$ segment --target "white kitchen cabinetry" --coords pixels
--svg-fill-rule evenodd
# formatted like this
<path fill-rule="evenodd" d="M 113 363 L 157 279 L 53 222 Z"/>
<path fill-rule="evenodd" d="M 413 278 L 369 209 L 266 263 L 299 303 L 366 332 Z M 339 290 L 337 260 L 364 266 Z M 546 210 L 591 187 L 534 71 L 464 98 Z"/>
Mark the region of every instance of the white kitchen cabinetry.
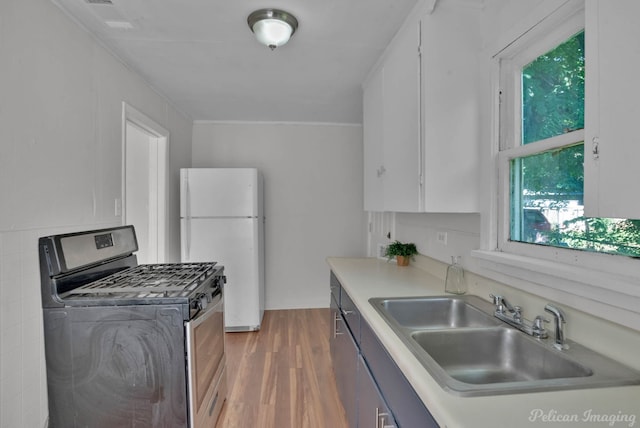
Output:
<path fill-rule="evenodd" d="M 368 211 L 385 211 L 384 190 L 383 181 L 385 176 L 383 138 L 383 69 L 380 67 L 375 70 L 365 85 L 363 93 L 363 137 L 364 145 L 363 149 L 364 157 L 364 208 Z"/>
<path fill-rule="evenodd" d="M 424 198 L 423 210 L 427 212 L 479 212 L 480 136 L 479 122 L 480 118 L 480 94 L 479 57 L 482 47 L 478 24 L 480 11 L 472 7 L 455 5 L 442 0 L 433 13 L 424 15 L 421 20 L 422 105 Z"/>
<path fill-rule="evenodd" d="M 613 1 L 587 0 L 585 32 L 586 58 L 584 189 L 585 216 L 640 219 L 640 199 L 630 191 L 637 180 L 637 167 L 640 156 L 640 137 L 635 122 L 640 116 L 640 90 L 637 85 L 637 69 L 640 64 L 640 50 L 637 45 L 640 38 L 640 27 L 636 21 L 640 13 L 640 0 L 619 0 Z"/>
<path fill-rule="evenodd" d="M 481 48 L 478 24 L 478 9 L 441 1 L 432 14 L 416 12 L 410 17 L 389 46 L 364 85 L 363 104 L 365 184 L 365 211 L 424 212 L 478 212 L 479 144 L 479 113 L 478 56 Z"/>
<path fill-rule="evenodd" d="M 420 210 L 420 162 L 419 107 L 420 103 L 419 76 L 419 26 L 415 23 L 402 28 L 386 52 L 385 60 L 373 71 L 364 87 L 363 102 L 365 185 L 365 211 L 400 211 L 415 212 Z"/>

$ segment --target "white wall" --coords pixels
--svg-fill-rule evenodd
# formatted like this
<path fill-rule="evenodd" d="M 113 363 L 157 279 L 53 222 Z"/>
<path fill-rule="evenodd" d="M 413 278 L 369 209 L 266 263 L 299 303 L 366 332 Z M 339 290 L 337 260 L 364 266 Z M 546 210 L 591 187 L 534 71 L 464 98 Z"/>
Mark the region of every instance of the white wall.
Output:
<path fill-rule="evenodd" d="M 193 132 L 193 167 L 257 167 L 263 172 L 265 181 L 265 245 L 266 309 L 318 307 L 327 307 L 329 303 L 327 256 L 364 256 L 365 228 L 363 205 L 363 160 L 361 127 L 352 125 L 240 123 L 195 122 Z"/>
<path fill-rule="evenodd" d="M 168 260 L 179 260 L 178 185 L 178 169 L 191 163 L 191 139 L 192 121 L 172 108 L 168 102 L 112 56 L 57 9 L 50 0 L 1 0 L 0 8 L 0 428 L 38 428 L 44 426 L 47 416 L 46 390 L 37 237 L 54 233 L 104 227 L 121 224 L 121 217 L 115 215 L 114 200 L 121 197 L 122 182 L 122 102 L 125 101 L 171 131 L 170 148 L 171 204 Z"/>

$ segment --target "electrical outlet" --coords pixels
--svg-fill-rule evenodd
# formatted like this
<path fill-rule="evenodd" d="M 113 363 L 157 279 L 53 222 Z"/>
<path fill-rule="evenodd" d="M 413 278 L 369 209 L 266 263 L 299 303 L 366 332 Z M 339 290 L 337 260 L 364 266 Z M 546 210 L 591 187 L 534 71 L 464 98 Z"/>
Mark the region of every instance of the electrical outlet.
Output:
<path fill-rule="evenodd" d="M 378 244 L 378 248 L 377 257 L 382 259 L 386 259 L 387 257 L 386 258 L 387 245 L 385 244 Z"/>
<path fill-rule="evenodd" d="M 437 232 L 437 242 L 443 245 L 447 245 L 447 232 Z"/>

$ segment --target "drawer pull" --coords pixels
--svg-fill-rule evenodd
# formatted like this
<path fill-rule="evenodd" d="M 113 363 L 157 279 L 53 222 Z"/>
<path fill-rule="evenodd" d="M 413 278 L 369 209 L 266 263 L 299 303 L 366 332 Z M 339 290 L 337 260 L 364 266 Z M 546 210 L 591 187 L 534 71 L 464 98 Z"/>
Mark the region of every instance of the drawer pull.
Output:
<path fill-rule="evenodd" d="M 338 332 L 338 321 L 340 321 L 341 320 L 337 313 L 335 314 L 334 315 L 334 320 L 333 337 L 335 338 L 339 335 L 345 334 L 342 332 Z"/>

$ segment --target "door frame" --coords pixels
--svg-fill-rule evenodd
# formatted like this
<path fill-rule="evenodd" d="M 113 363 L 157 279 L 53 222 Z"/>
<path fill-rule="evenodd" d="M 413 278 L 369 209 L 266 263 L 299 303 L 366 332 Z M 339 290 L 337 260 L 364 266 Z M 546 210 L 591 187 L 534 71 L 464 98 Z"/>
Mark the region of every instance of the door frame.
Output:
<path fill-rule="evenodd" d="M 122 102 L 122 132 L 121 136 L 122 144 L 122 178 L 121 201 L 122 201 L 121 222 L 124 226 L 126 219 L 126 171 L 127 145 L 126 128 L 128 122 L 148 133 L 156 142 L 156 161 L 154 165 L 157 175 L 157 208 L 156 216 L 157 232 L 155 242 L 151 243 L 156 247 L 157 263 L 164 263 L 166 259 L 166 248 L 168 233 L 168 212 L 169 190 L 168 180 L 169 164 L 169 148 L 170 132 L 165 128 L 143 113 L 125 102 Z"/>

